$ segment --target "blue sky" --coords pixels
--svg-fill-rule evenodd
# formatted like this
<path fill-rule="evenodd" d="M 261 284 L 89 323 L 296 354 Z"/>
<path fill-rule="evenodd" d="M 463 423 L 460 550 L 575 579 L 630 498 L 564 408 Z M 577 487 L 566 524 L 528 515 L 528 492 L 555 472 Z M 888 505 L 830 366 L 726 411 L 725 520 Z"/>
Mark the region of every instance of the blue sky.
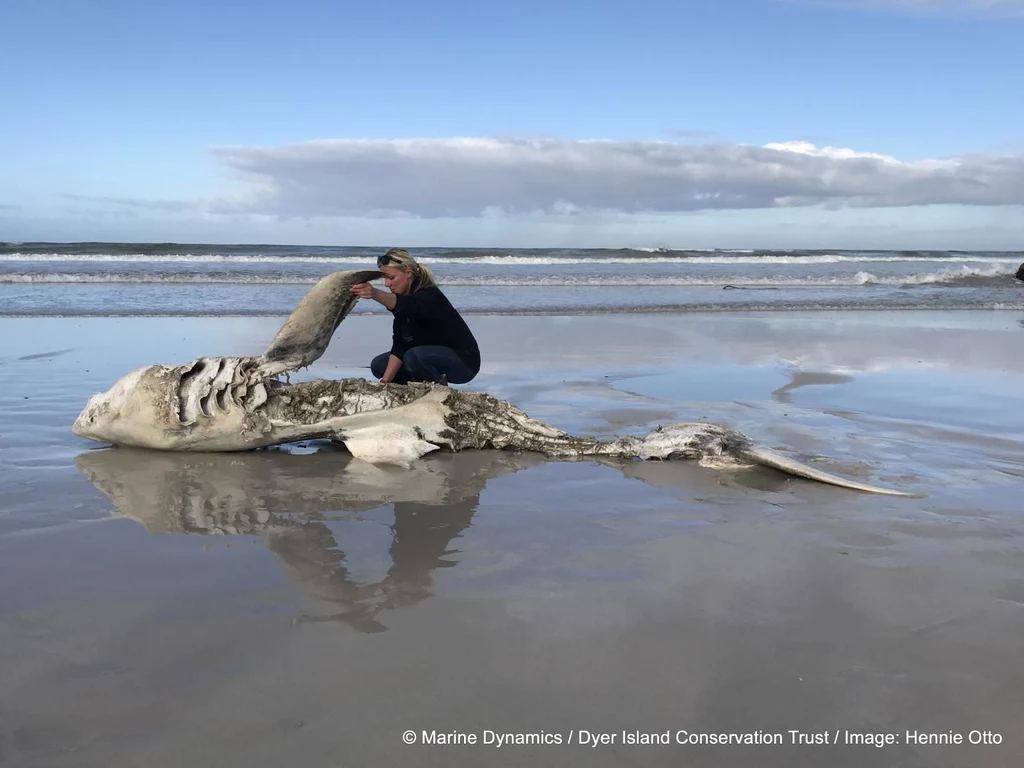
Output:
<path fill-rule="evenodd" d="M 751 0 L 554 3 L 394 2 L 373 4 L 252 1 L 7 0 L 0 8 L 0 76 L 6 113 L 0 124 L 0 240 L 97 240 L 388 245 L 771 247 L 1024 248 L 1024 0 Z"/>

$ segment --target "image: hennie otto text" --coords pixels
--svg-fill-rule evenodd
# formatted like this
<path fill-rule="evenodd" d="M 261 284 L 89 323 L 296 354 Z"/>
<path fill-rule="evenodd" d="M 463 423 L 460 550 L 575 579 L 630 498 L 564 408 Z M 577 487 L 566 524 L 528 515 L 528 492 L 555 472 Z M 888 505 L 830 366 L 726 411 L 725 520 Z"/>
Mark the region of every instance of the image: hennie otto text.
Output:
<path fill-rule="evenodd" d="M 484 745 L 494 747 L 536 745 L 546 746 L 563 745 L 592 747 L 670 745 L 693 746 L 868 746 L 880 748 L 897 745 L 924 746 L 981 745 L 996 746 L 1003 744 L 1003 734 L 989 730 L 929 732 L 910 730 L 899 732 L 865 732 L 840 729 L 831 731 L 809 732 L 794 729 L 781 732 L 757 731 L 740 733 L 698 732 L 683 729 L 659 731 L 624 730 L 615 732 L 595 732 L 583 729 L 574 729 L 567 732 L 510 732 L 487 729 L 477 732 L 424 730 L 405 730 L 402 737 L 405 744 L 432 746 Z"/>

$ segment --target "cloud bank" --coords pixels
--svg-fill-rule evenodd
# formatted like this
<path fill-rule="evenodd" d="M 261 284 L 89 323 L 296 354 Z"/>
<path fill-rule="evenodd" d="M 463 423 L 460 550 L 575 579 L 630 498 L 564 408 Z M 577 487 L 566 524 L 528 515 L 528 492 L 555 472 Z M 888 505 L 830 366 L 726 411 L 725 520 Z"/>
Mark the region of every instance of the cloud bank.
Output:
<path fill-rule="evenodd" d="M 389 216 L 432 218 L 543 214 L 570 216 L 783 208 L 809 206 L 877 208 L 947 204 L 992 206 L 1024 204 L 1024 156 L 998 157 L 978 154 L 931 160 L 903 161 L 881 154 L 795 142 L 757 146 L 639 141 L 455 138 L 391 140 L 326 140 L 274 147 L 225 147 L 214 150 L 215 157 L 233 171 L 241 185 L 235 196 L 210 203 L 207 212 L 264 214 L 284 217 Z"/>

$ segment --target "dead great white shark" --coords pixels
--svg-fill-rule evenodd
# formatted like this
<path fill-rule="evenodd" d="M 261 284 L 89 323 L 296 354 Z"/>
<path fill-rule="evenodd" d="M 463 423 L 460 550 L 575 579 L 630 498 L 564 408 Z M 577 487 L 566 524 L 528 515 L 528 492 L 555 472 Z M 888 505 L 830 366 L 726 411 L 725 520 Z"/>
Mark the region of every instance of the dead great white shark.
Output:
<path fill-rule="evenodd" d="M 529 416 L 508 402 L 481 393 L 428 384 L 381 384 L 360 379 L 320 380 L 292 384 L 279 381 L 278 375 L 308 366 L 324 353 L 335 330 L 356 303 L 350 287 L 383 276 L 378 271 L 343 271 L 326 276 L 310 290 L 260 357 L 202 357 L 185 365 L 152 365 L 125 375 L 106 392 L 93 396 L 75 422 L 72 431 L 79 436 L 108 443 L 171 451 L 243 451 L 306 439 L 329 438 L 343 443 L 354 456 L 375 463 L 408 463 L 433 450 L 500 449 L 533 451 L 563 459 L 597 456 L 639 459 L 695 459 L 709 465 L 764 465 L 801 477 L 861 491 L 904 496 L 916 495 L 855 482 L 814 468 L 754 444 L 748 437 L 727 427 L 709 423 L 679 423 L 661 427 L 644 437 L 628 436 L 611 440 L 573 436 Z"/>

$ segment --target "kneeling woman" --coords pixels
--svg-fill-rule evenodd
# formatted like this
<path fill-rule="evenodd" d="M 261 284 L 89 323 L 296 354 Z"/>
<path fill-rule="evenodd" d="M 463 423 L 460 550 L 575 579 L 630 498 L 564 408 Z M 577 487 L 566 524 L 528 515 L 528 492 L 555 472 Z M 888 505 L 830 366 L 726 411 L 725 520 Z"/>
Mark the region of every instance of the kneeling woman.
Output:
<path fill-rule="evenodd" d="M 374 358 L 371 364 L 371 373 L 383 383 L 392 382 L 402 384 L 414 381 L 433 382 L 468 383 L 480 370 L 480 354 L 476 340 L 462 317 L 438 287 L 429 268 L 420 264 L 404 249 L 392 249 L 377 259 L 377 266 L 385 275 L 385 284 L 390 293 L 378 289 L 365 282 L 352 287 L 351 292 L 359 297 L 374 299 L 394 314 L 392 350 Z"/>

